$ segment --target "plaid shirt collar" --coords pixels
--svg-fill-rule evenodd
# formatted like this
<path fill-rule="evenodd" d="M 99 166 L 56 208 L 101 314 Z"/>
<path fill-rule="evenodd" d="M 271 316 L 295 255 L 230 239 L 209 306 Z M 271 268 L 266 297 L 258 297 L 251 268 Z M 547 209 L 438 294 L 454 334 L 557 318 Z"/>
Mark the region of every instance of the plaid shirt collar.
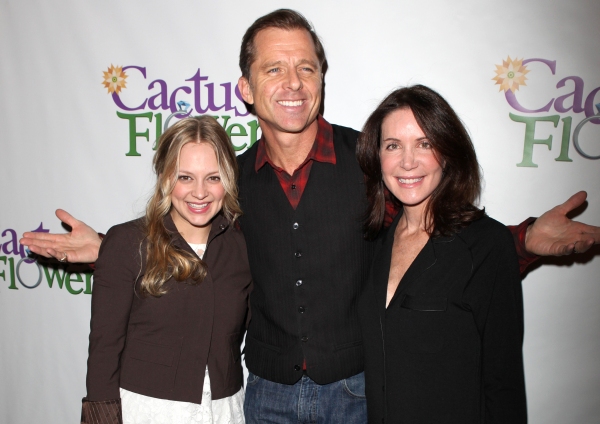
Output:
<path fill-rule="evenodd" d="M 326 163 L 336 164 L 336 159 L 333 140 L 333 130 L 331 125 L 320 115 L 317 117 L 318 129 L 315 141 L 312 148 L 304 162 L 299 166 L 298 170 L 307 164 L 310 160 Z M 273 164 L 273 163 L 268 156 L 262 136 L 258 143 L 256 160 L 255 165 L 255 171 L 257 172 L 267 163 L 276 170 L 281 171 L 282 169 Z"/>

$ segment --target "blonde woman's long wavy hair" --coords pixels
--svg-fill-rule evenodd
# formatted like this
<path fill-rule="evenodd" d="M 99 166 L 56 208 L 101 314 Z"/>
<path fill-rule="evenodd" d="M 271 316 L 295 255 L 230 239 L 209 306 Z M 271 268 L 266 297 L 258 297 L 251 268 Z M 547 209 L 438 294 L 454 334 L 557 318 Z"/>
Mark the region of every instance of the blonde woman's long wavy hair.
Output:
<path fill-rule="evenodd" d="M 237 162 L 233 148 L 227 134 L 214 118 L 206 116 L 183 119 L 167 129 L 160 139 L 153 161 L 153 166 L 157 176 L 157 180 L 154 192 L 147 205 L 144 223 L 146 247 L 146 271 L 141 282 L 141 293 L 159 297 L 167 292 L 163 284 L 172 277 L 177 281 L 183 281 L 191 278 L 197 284 L 203 280 L 207 272 L 206 264 L 196 256 L 175 247 L 172 243 L 171 235 L 164 225 L 164 217 L 171 212 L 171 194 L 176 184 L 179 170 L 179 160 L 182 147 L 189 143 L 208 143 L 216 153 L 221 181 L 225 191 L 225 195 L 221 212 L 231 225 L 242 213 L 238 202 L 237 177 Z"/>

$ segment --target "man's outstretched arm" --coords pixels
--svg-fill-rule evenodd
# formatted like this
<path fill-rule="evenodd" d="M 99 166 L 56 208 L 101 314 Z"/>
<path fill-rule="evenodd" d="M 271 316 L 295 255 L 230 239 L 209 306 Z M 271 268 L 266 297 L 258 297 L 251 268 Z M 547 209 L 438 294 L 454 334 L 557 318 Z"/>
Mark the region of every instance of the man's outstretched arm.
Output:
<path fill-rule="evenodd" d="M 72 232 L 64 234 L 54 234 L 35 232 L 25 232 L 20 240 L 21 244 L 27 246 L 31 252 L 48 258 L 53 257 L 59 260 L 75 263 L 94 263 L 98 257 L 98 253 L 101 242 L 101 239 L 96 231 L 83 222 L 76 219 L 64 210 L 58 209 L 55 214 L 61 221 L 71 227 Z"/>
<path fill-rule="evenodd" d="M 583 190 L 572 196 L 564 203 L 553 208 L 545 213 L 527 228 L 525 237 L 516 237 L 517 250 L 522 251 L 524 246 L 526 251 L 529 255 L 550 256 L 558 256 L 586 252 L 592 245 L 600 243 L 600 227 L 593 226 L 573 221 L 566 215 L 585 202 L 587 195 Z M 70 262 L 93 263 L 97 258 L 101 240 L 96 231 L 81 221 L 77 220 L 65 211 L 60 209 L 56 211 L 57 217 L 72 228 L 72 232 L 65 234 L 54 234 L 25 232 L 20 242 L 24 245 L 28 246 L 31 251 L 42 256 L 60 259 L 67 255 L 66 259 Z M 524 254 L 520 254 L 521 272 L 532 260 L 523 258 Z M 386 218 L 397 213 L 389 209 Z"/>
<path fill-rule="evenodd" d="M 581 205 L 585 202 L 587 195 L 586 191 L 580 191 L 569 198 L 566 202 L 551 209 L 538 218 L 533 225 L 528 227 L 525 239 L 525 246 L 528 253 L 543 256 L 559 256 L 585 252 L 595 244 L 600 243 L 600 227 L 589 225 L 571 220 L 567 214 Z"/>

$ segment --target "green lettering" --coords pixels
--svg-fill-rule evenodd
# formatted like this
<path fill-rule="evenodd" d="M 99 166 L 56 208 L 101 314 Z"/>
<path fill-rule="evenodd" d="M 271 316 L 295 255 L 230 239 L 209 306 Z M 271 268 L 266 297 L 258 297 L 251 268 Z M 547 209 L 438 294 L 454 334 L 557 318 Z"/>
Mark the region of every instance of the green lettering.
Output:
<path fill-rule="evenodd" d="M 43 267 L 49 287 L 52 289 L 54 281 L 54 277 L 57 280 L 59 288 L 62 289 L 66 273 L 63 267 L 63 272 L 62 276 L 59 272 L 60 268 L 52 268 L 52 275 L 49 274 L 48 267 Z"/>
<path fill-rule="evenodd" d="M 136 118 L 145 118 L 152 122 L 153 115 L 152 112 L 143 113 L 137 114 L 128 114 L 117 111 L 118 117 L 122 119 L 127 119 L 129 122 L 129 151 L 125 156 L 141 156 L 137 151 L 137 137 L 144 137 L 149 142 L 149 129 L 141 133 L 137 133 L 136 122 Z"/>
<path fill-rule="evenodd" d="M 11 289 L 18 290 L 18 287 L 16 286 L 15 275 L 14 262 L 14 258 L 8 258 L 9 266 L 9 271 L 10 273 L 9 278 L 10 284 L 8 288 Z M 0 261 L 4 262 L 5 265 L 7 261 L 7 256 L 0 256 Z M 5 271 L 1 271 L 3 272 L 0 272 L 0 278 L 1 276 L 4 281 L 6 281 Z"/>
<path fill-rule="evenodd" d="M 246 148 L 247 144 L 245 143 L 239 146 L 234 143 L 232 137 L 247 136 L 247 133 L 243 125 L 238 123 L 234 123 L 227 128 L 226 131 L 231 140 L 234 150 L 234 151 L 238 151 L 242 150 Z M 237 128 L 238 131 L 236 132 L 233 131 Z"/>
<path fill-rule="evenodd" d="M 534 144 L 542 144 L 547 145 L 550 151 L 552 144 L 552 137 L 551 135 L 545 140 L 534 138 L 535 134 L 535 127 L 537 122 L 553 122 L 555 129 L 558 124 L 560 116 L 556 115 L 544 117 L 528 117 L 516 115 L 509 113 L 510 119 L 516 122 L 525 123 L 526 126 L 525 131 L 523 158 L 521 163 L 517 164 L 517 167 L 538 167 L 538 165 L 532 162 L 533 150 Z"/>
<path fill-rule="evenodd" d="M 257 131 L 259 127 L 259 124 L 257 120 L 254 120 L 247 123 L 248 125 L 251 129 L 251 134 L 249 148 L 253 146 L 253 145 L 257 140 Z"/>
<path fill-rule="evenodd" d="M 70 294 L 76 295 L 81 293 L 84 289 L 82 288 L 78 290 L 73 290 L 72 285 L 71 287 L 71 282 L 83 282 L 83 280 L 82 276 L 78 273 L 69 273 L 65 272 L 66 275 L 65 280 L 65 286 L 67 290 Z M 73 277 L 76 276 L 76 278 Z"/>
<path fill-rule="evenodd" d="M 568 155 L 571 130 L 572 117 L 566 117 L 561 119 L 563 122 L 563 128 L 561 144 L 561 151 L 559 156 L 554 160 L 557 161 L 572 162 Z"/>
<path fill-rule="evenodd" d="M 88 294 L 91 295 L 92 293 L 92 281 L 93 273 L 91 272 L 88 272 L 84 273 L 85 277 L 86 287 L 84 293 L 84 294 Z"/>
<path fill-rule="evenodd" d="M 232 117 L 230 116 L 224 115 L 226 116 L 220 116 L 223 118 L 223 122 L 222 126 L 224 129 L 227 128 L 227 124 L 229 120 Z"/>
<path fill-rule="evenodd" d="M 158 146 L 158 142 L 162 134 L 162 123 L 163 125 L 162 117 L 162 113 L 159 113 L 155 114 L 156 121 L 155 126 L 156 124 L 156 137 L 153 149 L 155 152 Z"/>

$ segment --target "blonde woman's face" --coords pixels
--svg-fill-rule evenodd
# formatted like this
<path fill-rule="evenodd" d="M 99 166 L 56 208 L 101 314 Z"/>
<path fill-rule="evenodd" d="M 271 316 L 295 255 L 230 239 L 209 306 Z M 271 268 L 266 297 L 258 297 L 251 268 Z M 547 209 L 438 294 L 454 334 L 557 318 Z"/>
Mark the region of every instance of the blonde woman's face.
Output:
<path fill-rule="evenodd" d="M 177 228 L 187 242 L 194 243 L 206 243 L 210 230 L 212 219 L 221 210 L 225 194 L 225 190 L 222 184 L 216 155 L 212 146 L 207 143 L 188 143 L 181 148 L 179 166 L 176 185 L 171 195 L 172 208 L 171 215 Z"/>

